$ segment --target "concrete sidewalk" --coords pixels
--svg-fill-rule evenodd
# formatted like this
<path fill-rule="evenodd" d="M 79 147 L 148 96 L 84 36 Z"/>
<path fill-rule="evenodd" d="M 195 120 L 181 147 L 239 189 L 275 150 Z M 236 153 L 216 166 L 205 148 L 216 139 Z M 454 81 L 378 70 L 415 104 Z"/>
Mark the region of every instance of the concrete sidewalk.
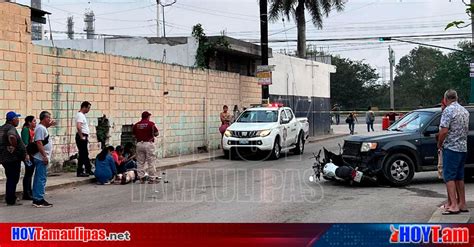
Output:
<path fill-rule="evenodd" d="M 209 153 L 194 154 L 188 155 L 184 155 L 177 157 L 167 158 L 158 160 L 157 171 L 161 171 L 165 170 L 193 164 L 201 162 L 211 161 L 223 155 L 221 150 L 214 150 Z M 51 190 L 68 187 L 74 187 L 90 183 L 95 182 L 94 176 L 84 178 L 76 177 L 74 172 L 70 173 L 62 173 L 48 174 L 48 179 L 46 189 Z M 3 200 L 5 195 L 5 186 L 6 180 L 1 178 L 0 183 L 0 200 L 4 201 Z M 22 179 L 21 177 L 17 187 L 17 194 L 22 194 Z"/>
<path fill-rule="evenodd" d="M 429 223 L 461 223 L 465 224 L 466 223 L 471 223 L 470 220 L 471 216 L 471 212 L 457 214 L 455 215 L 442 215 L 442 212 L 445 210 L 439 207 L 447 202 L 442 202 L 444 203 L 438 206 L 438 207 L 433 214 L 428 222 Z M 468 200 L 467 205 L 467 206 L 470 211 L 472 211 L 474 207 L 474 202 L 469 202 Z"/>
<path fill-rule="evenodd" d="M 166 158 L 158 160 L 156 167 L 158 171 L 166 170 L 194 164 L 201 162 L 205 162 L 212 161 L 222 156 L 222 150 L 211 150 L 210 152 L 197 154 L 183 155 L 176 157 Z M 51 190 L 68 187 L 74 187 L 90 183 L 95 182 L 94 175 L 86 178 L 80 178 L 76 177 L 74 172 L 72 173 L 57 173 L 48 175 L 47 190 Z M 347 136 L 347 134 L 333 134 L 331 135 L 325 135 L 308 138 L 308 142 L 311 143 Z M 5 179 L 0 179 L 0 200 L 3 200 L 5 195 Z M 17 186 L 17 193 L 21 195 L 22 189 L 22 177 Z"/>

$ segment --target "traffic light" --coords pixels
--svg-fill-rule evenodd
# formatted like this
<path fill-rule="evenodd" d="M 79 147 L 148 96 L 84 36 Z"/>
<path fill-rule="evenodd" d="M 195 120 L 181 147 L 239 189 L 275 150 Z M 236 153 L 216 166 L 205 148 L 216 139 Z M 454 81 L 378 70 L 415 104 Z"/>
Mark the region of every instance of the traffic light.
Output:
<path fill-rule="evenodd" d="M 381 37 L 380 36 L 379 41 L 383 42 L 384 41 L 391 41 L 392 38 L 390 37 Z"/>
<path fill-rule="evenodd" d="M 390 47 L 389 48 L 389 61 L 392 66 L 396 65 L 395 64 L 395 54 L 394 50 Z"/>

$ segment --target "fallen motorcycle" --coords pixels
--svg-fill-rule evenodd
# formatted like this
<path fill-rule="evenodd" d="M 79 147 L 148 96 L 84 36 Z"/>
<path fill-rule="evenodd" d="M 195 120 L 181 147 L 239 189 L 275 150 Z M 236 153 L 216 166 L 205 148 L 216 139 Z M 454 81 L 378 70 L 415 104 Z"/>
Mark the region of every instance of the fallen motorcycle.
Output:
<path fill-rule="evenodd" d="M 358 167 L 355 167 L 348 163 L 342 158 L 342 154 L 338 155 L 323 148 L 324 152 L 324 159 L 321 160 L 321 149 L 317 155 L 313 154 L 315 161 L 312 167 L 314 171 L 314 175 L 309 176 L 309 181 L 314 182 L 319 181 L 321 176 L 326 180 L 336 180 L 341 181 L 348 182 L 352 184 L 353 182 L 360 183 L 368 182 L 375 183 L 377 182 L 376 176 L 370 176 L 360 171 Z"/>

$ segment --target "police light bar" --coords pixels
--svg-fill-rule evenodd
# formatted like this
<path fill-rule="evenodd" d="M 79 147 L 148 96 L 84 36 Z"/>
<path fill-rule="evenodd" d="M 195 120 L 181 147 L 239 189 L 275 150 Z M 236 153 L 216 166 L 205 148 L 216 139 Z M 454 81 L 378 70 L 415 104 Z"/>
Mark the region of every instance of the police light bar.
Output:
<path fill-rule="evenodd" d="M 269 107 L 281 107 L 285 106 L 281 103 L 272 103 L 267 106 Z"/>

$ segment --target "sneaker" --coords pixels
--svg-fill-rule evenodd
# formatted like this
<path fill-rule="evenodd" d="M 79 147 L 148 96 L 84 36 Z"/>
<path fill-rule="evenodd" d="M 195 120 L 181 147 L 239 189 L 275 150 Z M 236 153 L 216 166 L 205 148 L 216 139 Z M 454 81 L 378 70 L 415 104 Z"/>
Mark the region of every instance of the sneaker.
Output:
<path fill-rule="evenodd" d="M 111 183 L 112 182 L 108 181 L 104 183 L 102 184 L 104 185 L 110 185 Z"/>
<path fill-rule="evenodd" d="M 87 174 L 91 176 L 95 175 L 94 174 L 94 172 L 90 171 L 85 174 Z"/>
<path fill-rule="evenodd" d="M 44 199 L 40 201 L 33 201 L 33 206 L 37 208 L 49 208 L 53 206 L 53 204 L 49 203 L 45 200 Z"/>
<path fill-rule="evenodd" d="M 89 177 L 89 174 L 83 173 L 81 174 L 77 174 L 77 177 Z"/>
<path fill-rule="evenodd" d="M 23 204 L 19 202 L 16 202 L 12 204 L 8 204 L 7 202 L 7 206 L 20 206 Z"/>

